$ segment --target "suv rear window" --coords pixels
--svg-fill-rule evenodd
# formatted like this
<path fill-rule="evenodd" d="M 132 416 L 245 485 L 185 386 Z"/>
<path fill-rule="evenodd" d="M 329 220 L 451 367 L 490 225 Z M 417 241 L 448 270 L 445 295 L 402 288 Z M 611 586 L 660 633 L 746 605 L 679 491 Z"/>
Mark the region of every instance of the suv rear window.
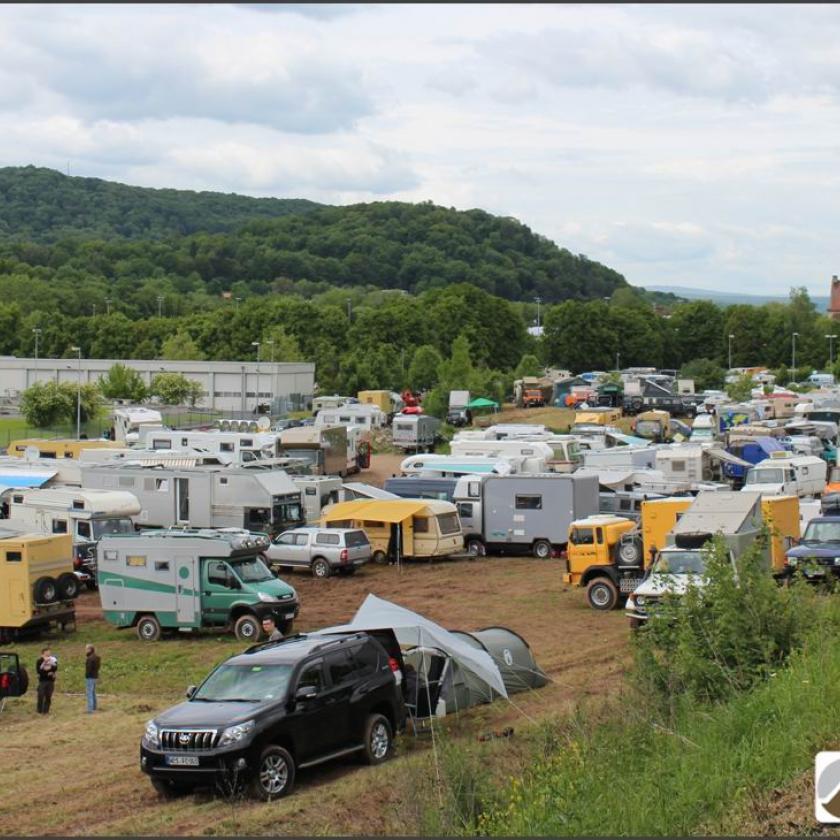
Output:
<path fill-rule="evenodd" d="M 368 676 L 378 671 L 381 666 L 385 662 L 381 661 L 383 653 L 377 645 L 368 641 L 367 643 L 355 649 L 351 652 L 356 665 L 357 671 L 360 676 Z"/>
<path fill-rule="evenodd" d="M 360 531 L 351 531 L 345 534 L 345 545 L 349 548 L 359 547 L 369 545 L 369 541 L 364 531 L 358 530 Z"/>
<path fill-rule="evenodd" d="M 315 544 L 324 545 L 340 545 L 340 535 L 322 532 L 319 532 L 316 537 Z"/>

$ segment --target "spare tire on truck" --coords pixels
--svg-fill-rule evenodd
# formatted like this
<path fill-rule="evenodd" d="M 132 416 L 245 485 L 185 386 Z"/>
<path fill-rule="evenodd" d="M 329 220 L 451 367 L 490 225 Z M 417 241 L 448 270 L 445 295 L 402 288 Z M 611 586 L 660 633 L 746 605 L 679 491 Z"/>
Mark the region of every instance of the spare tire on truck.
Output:
<path fill-rule="evenodd" d="M 33 587 L 33 596 L 36 603 L 41 604 L 47 604 L 55 602 L 58 597 L 58 586 L 56 580 L 48 576 L 37 579 Z"/>
<path fill-rule="evenodd" d="M 61 600 L 73 600 L 78 596 L 80 589 L 78 578 L 73 573 L 63 573 L 58 577 L 57 582 L 58 593 Z"/>

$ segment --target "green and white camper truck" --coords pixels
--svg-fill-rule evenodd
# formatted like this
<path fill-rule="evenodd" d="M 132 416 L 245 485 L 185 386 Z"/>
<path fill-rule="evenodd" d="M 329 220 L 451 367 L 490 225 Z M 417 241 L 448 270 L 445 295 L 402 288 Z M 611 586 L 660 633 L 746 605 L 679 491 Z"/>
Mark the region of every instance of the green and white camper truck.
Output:
<path fill-rule="evenodd" d="M 134 627 L 140 640 L 157 641 L 165 631 L 194 631 L 209 626 L 234 632 L 238 639 L 249 642 L 257 641 L 262 634 L 261 620 L 271 615 L 282 633 L 288 634 L 300 609 L 295 589 L 273 575 L 259 556 L 268 546 L 268 537 L 237 529 L 165 529 L 103 536 L 96 546 L 100 597 L 105 619 L 118 627 Z"/>

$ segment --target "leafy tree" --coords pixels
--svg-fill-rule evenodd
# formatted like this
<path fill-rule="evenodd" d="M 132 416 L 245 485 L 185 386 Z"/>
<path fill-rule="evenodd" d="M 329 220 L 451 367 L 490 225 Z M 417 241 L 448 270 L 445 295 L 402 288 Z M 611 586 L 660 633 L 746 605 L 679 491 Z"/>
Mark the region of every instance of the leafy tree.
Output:
<path fill-rule="evenodd" d="M 420 345 L 414 353 L 407 374 L 408 386 L 417 391 L 425 391 L 431 389 L 438 381 L 438 372 L 443 360 L 440 354 L 433 345 Z"/>
<path fill-rule="evenodd" d="M 202 395 L 203 391 L 201 384 L 195 380 L 191 380 L 182 374 L 175 372 L 162 372 L 153 377 L 149 391 L 150 395 L 157 396 L 161 403 L 169 405 L 182 405 L 186 404 L 195 405 Z"/>
<path fill-rule="evenodd" d="M 725 346 L 722 340 L 724 323 L 721 309 L 712 302 L 705 300 L 697 300 L 678 305 L 673 311 L 670 318 L 670 326 L 678 335 L 679 365 L 692 359 L 707 358 L 722 360 L 725 356 Z"/>
<path fill-rule="evenodd" d="M 723 388 L 726 374 L 725 370 L 712 359 L 700 358 L 687 363 L 679 371 L 680 378 L 694 380 L 696 391 L 717 390 Z"/>
<path fill-rule="evenodd" d="M 165 340 L 162 344 L 160 358 L 164 360 L 182 361 L 197 360 L 204 360 L 205 356 L 197 344 L 189 334 L 183 331 L 179 331 Z"/>
<path fill-rule="evenodd" d="M 729 397 L 738 402 L 750 400 L 752 389 L 756 386 L 752 377 L 749 373 L 744 373 L 736 380 L 727 384 L 725 390 Z"/>
<path fill-rule="evenodd" d="M 140 374 L 134 369 L 120 363 L 114 363 L 105 376 L 99 378 L 99 390 L 106 399 L 126 399 L 139 403 L 147 397 L 147 388 Z"/>
<path fill-rule="evenodd" d="M 473 372 L 473 366 L 470 347 L 470 341 L 466 335 L 461 335 L 453 342 L 450 358 L 443 361 L 439 369 L 439 385 L 445 391 L 468 389 Z"/>
<path fill-rule="evenodd" d="M 53 381 L 35 383 L 21 393 L 21 412 L 29 425 L 39 428 L 47 428 L 69 419 L 71 411 L 75 417 L 76 404 L 74 396 L 72 401 L 66 389 Z"/>
<path fill-rule="evenodd" d="M 543 367 L 540 363 L 539 359 L 534 355 L 526 354 L 521 359 L 514 372 L 514 379 L 520 379 L 527 377 L 538 377 L 542 375 L 543 371 Z"/>
<path fill-rule="evenodd" d="M 305 357 L 295 336 L 288 334 L 282 325 L 275 325 L 263 334 L 261 351 L 263 360 L 272 359 L 276 362 L 286 362 L 303 361 Z"/>

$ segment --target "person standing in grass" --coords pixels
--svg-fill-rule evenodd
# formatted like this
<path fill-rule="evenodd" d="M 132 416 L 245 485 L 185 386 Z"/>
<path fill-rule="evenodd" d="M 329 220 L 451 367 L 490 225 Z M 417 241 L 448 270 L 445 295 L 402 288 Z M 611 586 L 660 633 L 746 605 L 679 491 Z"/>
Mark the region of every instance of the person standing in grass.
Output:
<path fill-rule="evenodd" d="M 49 647 L 44 647 L 36 663 L 35 669 L 38 676 L 37 701 L 37 713 L 42 714 L 48 714 L 50 709 L 52 696 L 54 691 L 57 669 L 57 658 L 53 656 Z"/>
<path fill-rule="evenodd" d="M 93 644 L 86 644 L 86 651 L 85 674 L 87 706 L 87 713 L 92 713 L 97 710 L 97 701 L 96 688 L 100 670 L 101 660 L 100 656 L 96 653 Z"/>

